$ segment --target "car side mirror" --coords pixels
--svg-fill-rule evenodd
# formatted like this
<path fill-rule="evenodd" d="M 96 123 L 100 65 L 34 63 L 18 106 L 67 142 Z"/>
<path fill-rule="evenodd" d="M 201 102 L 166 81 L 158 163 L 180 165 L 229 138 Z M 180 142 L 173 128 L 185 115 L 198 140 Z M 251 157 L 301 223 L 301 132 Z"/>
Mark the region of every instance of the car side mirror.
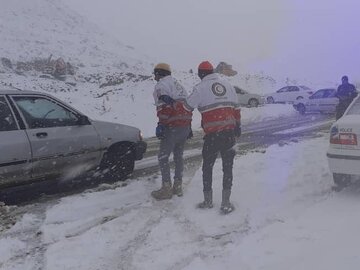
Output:
<path fill-rule="evenodd" d="M 80 115 L 78 119 L 78 120 L 77 124 L 81 126 L 82 125 L 89 125 L 90 123 L 89 118 L 85 115 Z"/>

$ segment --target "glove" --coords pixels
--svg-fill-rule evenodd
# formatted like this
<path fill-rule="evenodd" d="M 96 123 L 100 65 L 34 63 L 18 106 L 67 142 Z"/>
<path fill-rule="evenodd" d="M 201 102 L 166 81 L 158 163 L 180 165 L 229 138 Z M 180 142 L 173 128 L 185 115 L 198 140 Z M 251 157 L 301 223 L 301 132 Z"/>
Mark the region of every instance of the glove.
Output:
<path fill-rule="evenodd" d="M 187 139 L 189 139 L 193 138 L 193 133 L 191 128 L 190 127 L 190 131 L 187 137 Z"/>
<path fill-rule="evenodd" d="M 159 98 L 160 101 L 162 101 L 168 105 L 173 105 L 175 102 L 176 101 L 169 96 L 167 95 L 161 95 Z"/>
<path fill-rule="evenodd" d="M 240 137 L 241 135 L 241 127 L 240 123 L 237 123 L 235 127 L 234 132 L 236 137 Z"/>
<path fill-rule="evenodd" d="M 163 124 L 159 123 L 158 124 L 156 128 L 156 137 L 161 140 L 162 139 L 164 138 L 165 132 L 165 126 Z"/>

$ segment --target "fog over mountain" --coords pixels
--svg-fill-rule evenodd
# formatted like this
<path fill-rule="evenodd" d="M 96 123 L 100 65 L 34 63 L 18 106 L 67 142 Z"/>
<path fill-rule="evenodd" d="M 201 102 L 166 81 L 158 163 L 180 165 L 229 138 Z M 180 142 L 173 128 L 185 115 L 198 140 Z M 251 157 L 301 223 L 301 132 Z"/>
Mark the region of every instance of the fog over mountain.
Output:
<path fill-rule="evenodd" d="M 249 0 L 241 1 L 233 0 L 219 1 L 191 0 L 174 1 L 156 0 L 152 1 L 114 0 L 93 1 L 83 0 L 64 0 L 67 4 L 99 25 L 107 31 L 127 42 L 143 52 L 159 60 L 169 62 L 177 68 L 186 69 L 193 68 L 204 58 L 215 62 L 228 61 L 242 71 L 259 70 L 277 76 L 285 76 L 322 82 L 338 80 L 343 74 L 347 74 L 352 78 L 360 79 L 358 73 L 360 60 L 357 51 L 360 44 L 360 39 L 357 35 L 356 27 L 360 21 L 358 14 L 360 4 L 355 0 L 335 0 L 331 1 L 321 0 L 312 1 L 308 0 L 285 0 L 257 1 Z"/>

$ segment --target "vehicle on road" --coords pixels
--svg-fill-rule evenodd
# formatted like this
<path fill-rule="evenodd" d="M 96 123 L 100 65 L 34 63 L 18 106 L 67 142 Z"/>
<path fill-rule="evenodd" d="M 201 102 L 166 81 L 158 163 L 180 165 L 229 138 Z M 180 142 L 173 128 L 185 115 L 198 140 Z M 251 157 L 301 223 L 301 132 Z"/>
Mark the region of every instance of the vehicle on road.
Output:
<path fill-rule="evenodd" d="M 306 98 L 313 94 L 313 90 L 306 86 L 286 86 L 282 88 L 273 93 L 267 95 L 266 98 L 267 103 L 293 103 L 298 100 Z"/>
<path fill-rule="evenodd" d="M 341 188 L 350 183 L 351 177 L 353 175 L 360 175 L 360 146 L 359 142 L 360 134 L 360 100 L 358 96 L 350 105 L 343 116 L 333 124 L 330 130 L 330 142 L 327 155 L 330 171 L 332 172 L 335 185 Z"/>
<path fill-rule="evenodd" d="M 91 120 L 85 115 L 61 101 L 47 94 L 30 91 L 0 90 L 0 188 L 31 183 L 45 179 L 59 178 L 64 179 L 70 179 L 93 171 L 101 173 L 108 179 L 122 179 L 133 171 L 135 160 L 142 159 L 148 145 L 143 141 L 140 129 L 122 124 Z"/>
<path fill-rule="evenodd" d="M 309 97 L 297 100 L 294 103 L 294 107 L 300 114 L 304 114 L 308 112 L 312 112 L 329 113 L 334 114 L 336 111 L 336 107 L 339 101 L 336 96 L 336 89 L 332 88 L 327 88 L 325 89 L 321 89 L 317 91 Z"/>
<path fill-rule="evenodd" d="M 237 86 L 234 86 L 236 92 L 238 97 L 238 101 L 240 105 L 244 106 L 253 107 L 259 107 L 257 106 L 262 105 L 265 103 L 265 99 L 261 96 L 257 94 L 253 94 L 246 91 Z"/>

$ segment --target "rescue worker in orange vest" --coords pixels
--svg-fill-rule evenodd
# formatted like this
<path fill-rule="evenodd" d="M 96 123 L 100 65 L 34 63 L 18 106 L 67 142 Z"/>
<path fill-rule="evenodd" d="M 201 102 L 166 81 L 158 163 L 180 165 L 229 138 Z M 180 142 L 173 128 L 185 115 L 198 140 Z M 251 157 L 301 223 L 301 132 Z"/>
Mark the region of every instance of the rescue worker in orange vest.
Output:
<path fill-rule="evenodd" d="M 192 112 L 185 109 L 184 104 L 188 95 L 183 86 L 171 76 L 171 70 L 169 65 L 164 63 L 158 63 L 154 69 L 154 75 L 157 82 L 153 95 L 156 107 L 157 107 L 158 125 L 156 128 L 156 135 L 160 142 L 160 147 L 158 155 L 159 165 L 162 177 L 162 185 L 160 189 L 152 192 L 151 196 L 158 200 L 171 199 L 173 194 L 179 196 L 183 195 L 182 185 L 183 165 L 183 153 L 186 140 L 192 136 L 191 126 Z M 173 186 L 171 179 L 169 157 L 172 152 L 173 152 L 175 167 Z"/>
<path fill-rule="evenodd" d="M 214 164 L 218 154 L 220 153 L 222 159 L 223 173 L 223 180 L 222 201 L 220 210 L 223 214 L 227 214 L 233 211 L 234 207 L 230 200 L 233 177 L 233 162 L 235 155 L 235 149 L 236 137 L 240 137 L 241 133 L 240 111 L 235 90 L 231 84 L 224 80 L 220 79 L 219 75 L 214 73 L 214 68 L 210 62 L 206 61 L 200 64 L 198 68 L 198 72 L 201 82 L 194 87 L 192 94 L 188 97 L 186 105 L 189 110 L 198 109 L 202 117 L 202 127 L 205 133 L 203 147 L 202 151 L 203 163 L 202 169 L 203 173 L 203 187 L 204 201 L 198 204 L 198 207 L 204 209 L 213 207 L 212 174 Z"/>

